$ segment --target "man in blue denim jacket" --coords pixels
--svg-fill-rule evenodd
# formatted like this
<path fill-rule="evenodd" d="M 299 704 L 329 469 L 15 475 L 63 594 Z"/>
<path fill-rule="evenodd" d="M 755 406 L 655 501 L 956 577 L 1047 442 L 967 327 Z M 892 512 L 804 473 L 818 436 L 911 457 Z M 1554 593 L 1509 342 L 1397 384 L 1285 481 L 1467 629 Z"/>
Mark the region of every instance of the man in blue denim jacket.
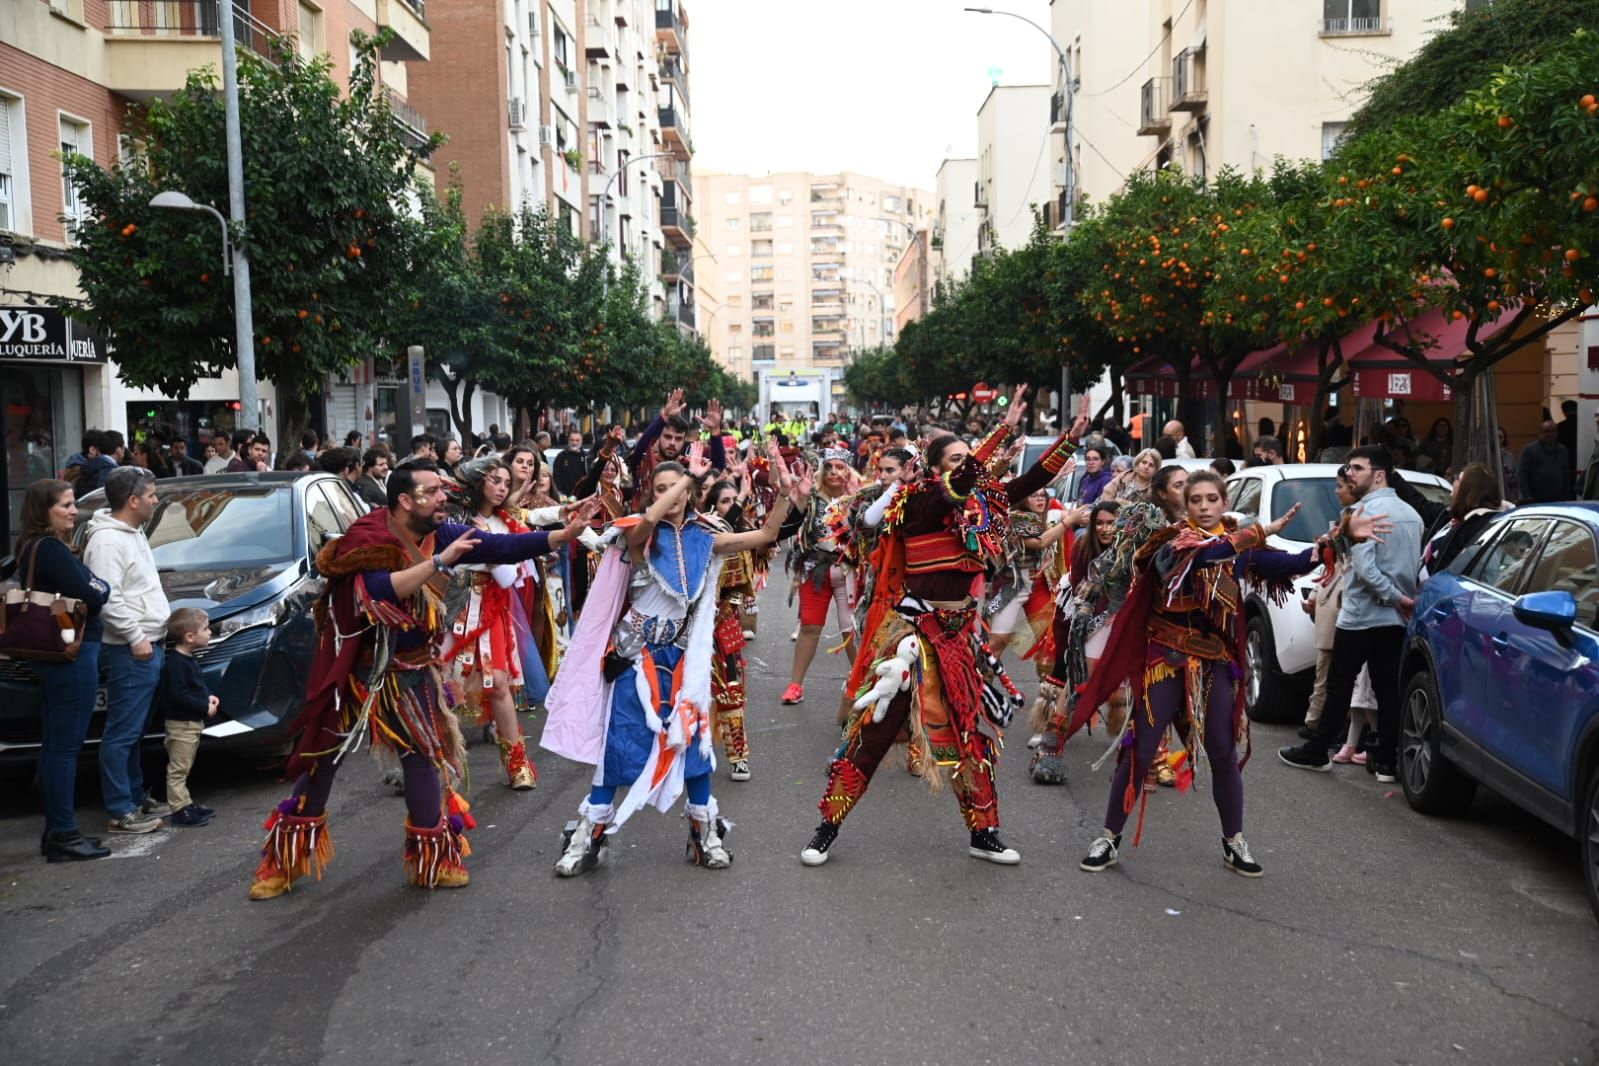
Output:
<path fill-rule="evenodd" d="M 1302 746 L 1281 748 L 1278 758 L 1291 767 L 1324 772 L 1330 769 L 1329 749 L 1344 739 L 1355 681 L 1362 668 L 1367 666 L 1378 706 L 1378 748 L 1369 754 L 1367 766 L 1383 783 L 1395 780 L 1400 701 L 1400 663 L 1405 628 L 1414 605 L 1424 529 L 1421 517 L 1388 486 L 1394 468 L 1392 456 L 1384 446 L 1355 448 L 1349 455 L 1344 468 L 1362 509 L 1370 516 L 1386 516 L 1393 528 L 1380 540 L 1372 539 L 1353 547 L 1329 668 L 1324 709 L 1318 728 Z"/>

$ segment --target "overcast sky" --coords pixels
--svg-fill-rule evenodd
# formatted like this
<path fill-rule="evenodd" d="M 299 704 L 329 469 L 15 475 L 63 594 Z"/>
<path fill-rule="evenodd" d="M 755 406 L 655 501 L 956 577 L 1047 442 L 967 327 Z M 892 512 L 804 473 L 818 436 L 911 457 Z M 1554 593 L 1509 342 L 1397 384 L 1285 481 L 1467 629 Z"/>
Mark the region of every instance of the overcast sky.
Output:
<path fill-rule="evenodd" d="M 976 114 L 998 69 L 1001 84 L 1048 83 L 1054 55 L 1045 36 L 1014 18 L 963 13 L 967 2 L 1014 11 L 1048 27 L 1048 0 L 818 0 L 684 0 L 689 26 L 691 127 L 696 169 L 756 174 L 783 170 L 854 171 L 931 190 L 942 158 L 976 155 Z"/>

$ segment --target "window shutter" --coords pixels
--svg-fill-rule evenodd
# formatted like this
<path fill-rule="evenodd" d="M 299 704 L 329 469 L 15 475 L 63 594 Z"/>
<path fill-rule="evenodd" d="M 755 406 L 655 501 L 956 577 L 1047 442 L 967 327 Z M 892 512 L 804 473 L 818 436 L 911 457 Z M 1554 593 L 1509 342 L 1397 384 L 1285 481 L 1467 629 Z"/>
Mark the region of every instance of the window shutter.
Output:
<path fill-rule="evenodd" d="M 9 176 L 14 173 L 11 146 L 11 102 L 8 98 L 0 97 L 0 174 Z"/>

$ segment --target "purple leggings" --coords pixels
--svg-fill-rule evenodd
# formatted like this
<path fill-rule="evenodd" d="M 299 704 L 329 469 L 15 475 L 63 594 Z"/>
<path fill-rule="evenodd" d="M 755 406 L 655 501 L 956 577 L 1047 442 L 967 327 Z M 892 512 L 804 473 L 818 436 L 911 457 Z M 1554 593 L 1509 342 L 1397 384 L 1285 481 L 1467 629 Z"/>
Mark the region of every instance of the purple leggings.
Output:
<path fill-rule="evenodd" d="M 442 793 L 437 769 L 427 758 L 413 754 L 404 754 L 400 760 L 404 778 L 405 801 L 411 824 L 419 828 L 431 828 L 439 826 L 442 812 Z M 309 818 L 324 814 L 339 764 L 331 753 L 316 758 L 310 769 L 301 775 L 293 787 L 292 796 L 306 798 L 301 814 Z"/>
<path fill-rule="evenodd" d="M 1230 837 L 1242 831 L 1244 802 L 1241 771 L 1238 762 L 1233 716 L 1236 684 L 1227 663 L 1206 663 L 1212 684 L 1205 718 L 1204 745 L 1209 764 L 1213 798 L 1220 818 L 1224 837 Z M 1124 798 L 1130 781 L 1142 782 L 1155 758 L 1160 741 L 1186 699 L 1182 674 L 1151 685 L 1147 693 L 1148 710 L 1140 706 L 1133 709 L 1133 758 L 1128 758 L 1127 748 L 1119 754 L 1103 825 L 1113 833 L 1119 834 L 1131 813 L 1124 809 Z"/>

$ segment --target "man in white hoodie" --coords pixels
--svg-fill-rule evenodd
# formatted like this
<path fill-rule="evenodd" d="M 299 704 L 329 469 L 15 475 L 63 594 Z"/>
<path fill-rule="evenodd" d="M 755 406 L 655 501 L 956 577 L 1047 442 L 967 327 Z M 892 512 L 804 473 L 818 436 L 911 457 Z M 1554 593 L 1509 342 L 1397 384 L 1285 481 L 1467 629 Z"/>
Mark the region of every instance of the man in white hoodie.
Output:
<path fill-rule="evenodd" d="M 149 543 L 142 530 L 157 508 L 154 475 L 140 467 L 120 467 L 107 476 L 105 491 L 110 511 L 97 513 L 90 522 L 83 557 L 85 566 L 111 584 L 110 596 L 100 615 L 104 630 L 101 662 L 107 686 L 107 711 L 99 755 L 103 798 L 110 816 L 109 832 L 145 833 L 161 828 L 161 816 L 170 811 L 151 797 L 144 784 L 140 758 L 141 742 L 161 675 L 164 637 L 170 610 Z"/>

